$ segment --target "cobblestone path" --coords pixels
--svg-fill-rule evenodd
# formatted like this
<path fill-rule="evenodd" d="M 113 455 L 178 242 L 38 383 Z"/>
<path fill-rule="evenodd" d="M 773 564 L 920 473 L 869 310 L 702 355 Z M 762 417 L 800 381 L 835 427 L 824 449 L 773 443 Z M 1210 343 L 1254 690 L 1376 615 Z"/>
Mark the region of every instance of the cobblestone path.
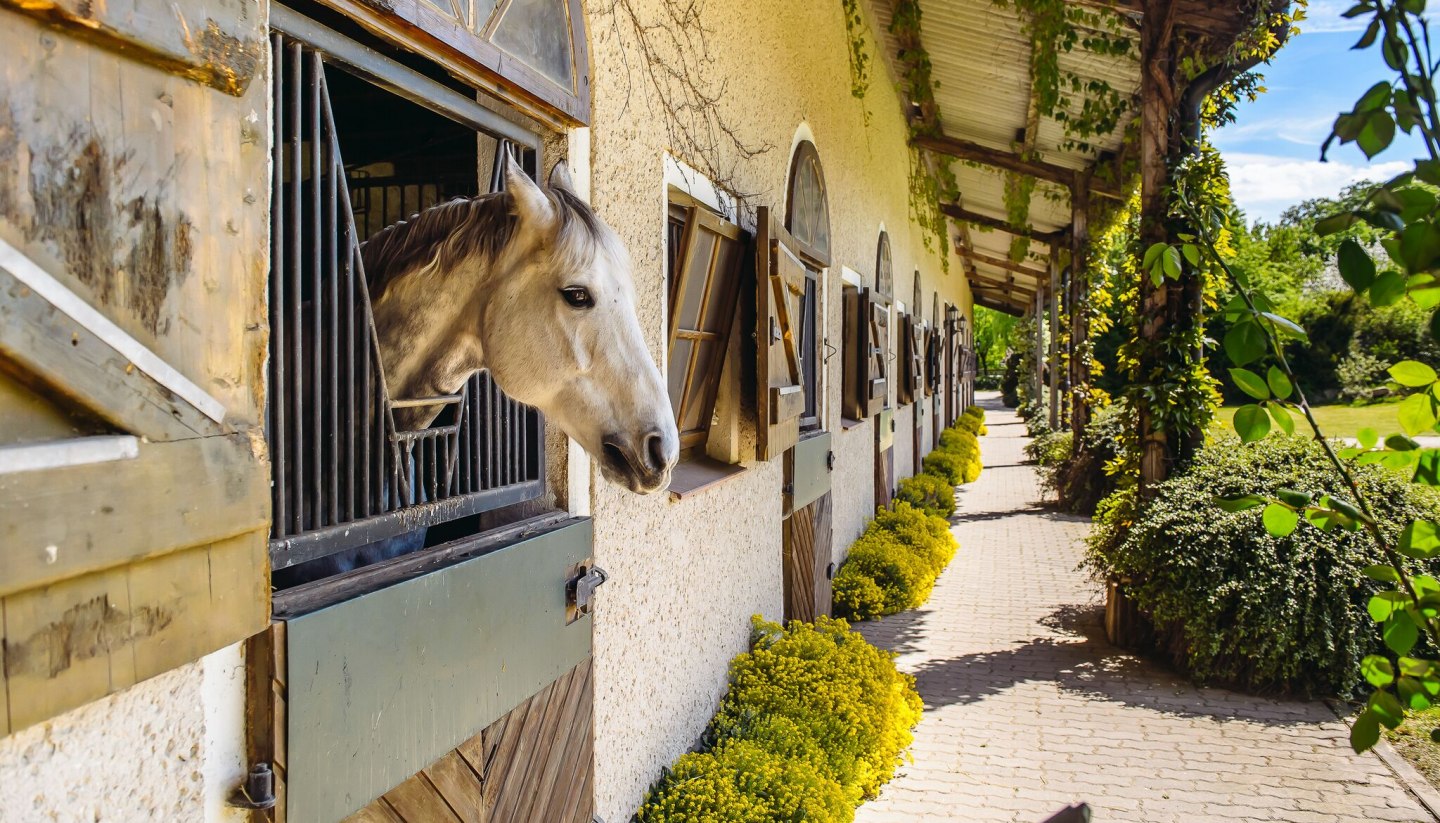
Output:
<path fill-rule="evenodd" d="M 1376 755 L 1352 755 L 1346 728 L 1324 703 L 1279 701 L 1192 685 L 1159 666 L 1120 652 L 1103 638 L 1101 589 L 1078 570 L 1087 521 L 1042 510 L 1034 471 L 1023 463 L 1024 428 L 1016 416 L 991 399 L 986 405 L 990 433 L 982 442 L 986 469 L 977 483 L 962 488 L 955 532 L 961 551 L 940 579 L 928 606 L 858 627 L 871 641 L 899 652 L 899 667 L 915 675 L 926 709 L 912 748 L 913 760 L 877 799 L 859 808 L 860 823 L 931 821 L 1011 821 L 1037 823 L 1070 802 L 1085 801 L 1093 808 L 1095 822 L 1291 821 L 1295 823 L 1435 820 Z"/>

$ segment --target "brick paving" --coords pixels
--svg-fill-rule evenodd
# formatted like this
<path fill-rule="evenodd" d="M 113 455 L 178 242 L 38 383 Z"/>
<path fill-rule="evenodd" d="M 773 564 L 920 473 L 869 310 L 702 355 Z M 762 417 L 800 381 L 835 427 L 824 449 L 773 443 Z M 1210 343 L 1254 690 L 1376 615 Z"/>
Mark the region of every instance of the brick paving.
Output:
<path fill-rule="evenodd" d="M 993 398 L 984 401 L 990 434 L 982 441 L 986 469 L 977 483 L 962 488 L 954 531 L 962 547 L 925 607 L 858 627 L 871 641 L 899 652 L 898 665 L 915 676 L 926 709 L 912 748 L 914 762 L 857 814 L 861 823 L 929 821 L 1009 821 L 1037 823 L 1072 801 L 1089 802 L 1096 822 L 1288 821 L 1292 822 L 1435 821 L 1376 755 L 1354 756 L 1348 748 L 1348 730 L 1323 703 L 1273 700 L 1214 688 L 1197 688 L 1162 667 L 1115 650 L 1104 638 L 1101 588 L 1078 569 L 1087 520 L 1044 511 L 1033 469 L 1023 464 L 1024 427 Z"/>

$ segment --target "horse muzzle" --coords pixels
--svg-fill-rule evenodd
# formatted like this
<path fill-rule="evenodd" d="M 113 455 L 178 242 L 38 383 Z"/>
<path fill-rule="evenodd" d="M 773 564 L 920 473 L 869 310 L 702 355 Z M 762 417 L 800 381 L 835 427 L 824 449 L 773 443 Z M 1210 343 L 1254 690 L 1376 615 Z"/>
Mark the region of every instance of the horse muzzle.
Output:
<path fill-rule="evenodd" d="M 638 436 L 611 434 L 602 439 L 601 470 L 606 479 L 639 494 L 650 494 L 664 490 L 669 484 L 671 471 L 678 458 L 678 439 L 673 429 L 654 428 Z"/>

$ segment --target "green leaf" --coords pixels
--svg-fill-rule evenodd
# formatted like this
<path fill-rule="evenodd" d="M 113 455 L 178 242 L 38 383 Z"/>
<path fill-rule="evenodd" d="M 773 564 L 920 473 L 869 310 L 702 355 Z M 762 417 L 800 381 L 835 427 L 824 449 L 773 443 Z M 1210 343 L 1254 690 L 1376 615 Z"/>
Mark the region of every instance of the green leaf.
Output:
<path fill-rule="evenodd" d="M 1381 110 L 1370 113 L 1356 139 L 1357 144 L 1367 157 L 1372 159 L 1389 147 L 1393 140 L 1395 132 L 1395 122 L 1388 112 Z"/>
<path fill-rule="evenodd" d="M 1239 322 L 1232 326 L 1224 338 L 1224 348 L 1229 359 L 1238 366 L 1243 366 L 1254 361 L 1264 355 L 1268 349 L 1268 343 L 1265 334 L 1255 322 L 1247 319 Z"/>
<path fill-rule="evenodd" d="M 1436 425 L 1437 419 L 1434 402 L 1427 394 L 1415 394 L 1404 399 L 1399 405 L 1397 414 L 1400 423 L 1405 432 L 1413 437 L 1431 429 Z"/>
<path fill-rule="evenodd" d="M 1309 494 L 1288 489 L 1280 489 L 1277 493 L 1277 497 L 1286 504 L 1295 508 L 1303 508 L 1312 502 L 1313 496 Z"/>
<path fill-rule="evenodd" d="M 1367 427 L 1359 430 L 1357 434 L 1357 438 L 1361 446 L 1367 450 L 1372 448 L 1376 445 L 1379 436 L 1377 430 Z"/>
<path fill-rule="evenodd" d="M 1387 691 L 1378 690 L 1372 693 L 1368 701 L 1368 711 L 1373 712 L 1381 723 L 1392 729 L 1398 727 L 1404 718 L 1404 710 L 1396 697 Z"/>
<path fill-rule="evenodd" d="M 1351 49 L 1360 50 L 1366 49 L 1373 45 L 1381 29 L 1381 24 L 1379 20 L 1372 20 L 1361 37 Z"/>
<path fill-rule="evenodd" d="M 1400 385 L 1414 388 L 1427 387 L 1437 381 L 1437 373 L 1432 367 L 1413 360 L 1406 360 L 1395 364 L 1388 369 L 1390 376 Z"/>
<path fill-rule="evenodd" d="M 1162 267 L 1166 276 L 1172 279 L 1178 279 L 1182 274 L 1181 257 L 1179 251 L 1172 246 L 1166 246 L 1161 258 Z"/>
<path fill-rule="evenodd" d="M 1314 226 L 1314 230 L 1317 235 L 1326 236 L 1334 234 L 1349 228 L 1360 219 L 1352 212 L 1344 212 L 1319 219 Z"/>
<path fill-rule="evenodd" d="M 1244 443 L 1250 443 L 1264 438 L 1270 429 L 1270 418 L 1264 409 L 1256 403 L 1240 407 L 1236 412 L 1233 420 L 1234 428 Z"/>
<path fill-rule="evenodd" d="M 1277 538 L 1284 538 L 1290 536 L 1298 526 L 1300 516 L 1293 509 L 1278 503 L 1272 503 L 1266 506 L 1262 514 L 1262 523 L 1270 535 Z"/>
<path fill-rule="evenodd" d="M 1255 373 L 1244 368 L 1230 368 L 1229 374 L 1237 386 L 1248 395 L 1259 400 L 1268 400 L 1271 395 L 1270 389 L 1265 380 Z"/>
<path fill-rule="evenodd" d="M 1401 579 L 1397 571 L 1392 566 L 1381 564 L 1376 564 L 1365 567 L 1362 572 L 1365 576 L 1378 582 L 1391 583 L 1399 583 Z"/>
<path fill-rule="evenodd" d="M 1268 403 L 1266 407 L 1271 417 L 1283 432 L 1288 435 L 1293 435 L 1295 432 L 1295 423 L 1289 411 L 1282 405 L 1275 403 Z"/>
<path fill-rule="evenodd" d="M 1293 321 L 1272 312 L 1263 312 L 1261 316 L 1271 322 L 1275 327 L 1277 334 L 1287 334 L 1302 339 L 1307 339 L 1308 335 L 1303 328 Z"/>
<path fill-rule="evenodd" d="M 1346 238 L 1338 249 L 1337 260 L 1341 277 L 1358 293 L 1363 293 L 1372 285 L 1376 277 L 1376 269 L 1373 259 L 1354 238 Z"/>
<path fill-rule="evenodd" d="M 1181 246 L 1181 251 L 1186 260 L 1193 266 L 1198 268 L 1200 266 L 1201 256 L 1199 248 L 1195 245 L 1191 243 L 1186 243 Z"/>
<path fill-rule="evenodd" d="M 1408 613 L 1400 611 L 1394 613 L 1384 626 L 1383 631 L 1383 637 L 1387 646 L 1398 655 L 1405 655 L 1409 653 L 1419 638 L 1419 629 Z"/>
<path fill-rule="evenodd" d="M 1377 716 L 1369 711 L 1361 713 L 1352 724 L 1350 736 L 1350 741 L 1353 751 L 1358 754 L 1363 753 L 1371 749 L 1379 741 L 1379 721 Z"/>
<path fill-rule="evenodd" d="M 1421 451 L 1416 462 L 1416 467 L 1412 482 L 1433 486 L 1440 486 L 1440 449 L 1429 448 Z"/>
<path fill-rule="evenodd" d="M 1435 522 L 1424 520 L 1411 521 L 1402 531 L 1397 542 L 1397 551 L 1409 557 L 1422 560 L 1431 558 L 1440 553 L 1440 529 Z"/>
<path fill-rule="evenodd" d="M 1214 498 L 1215 504 L 1224 511 L 1232 513 L 1244 511 L 1261 505 L 1267 502 L 1265 498 L 1254 494 L 1241 494 Z"/>
<path fill-rule="evenodd" d="M 1366 680 L 1374 687 L 1379 688 L 1386 686 L 1394 682 L 1395 678 L 1394 668 L 1390 661 L 1380 655 L 1368 655 L 1361 661 L 1361 671 Z"/>
<path fill-rule="evenodd" d="M 1385 591 L 1372 596 L 1367 604 L 1367 611 L 1374 621 L 1382 624 L 1390 618 L 1392 614 L 1402 610 L 1409 604 L 1409 598 L 1405 595 L 1398 591 Z"/>
<path fill-rule="evenodd" d="M 1432 701 L 1423 684 L 1414 677 L 1402 677 L 1395 683 L 1403 706 L 1407 709 L 1413 711 L 1422 711 L 1432 706 Z"/>
<path fill-rule="evenodd" d="M 1407 282 L 1405 276 L 1396 271 L 1387 271 L 1376 279 L 1370 288 L 1370 300 L 1376 307 L 1386 307 L 1394 304 L 1404 297 Z"/>
<path fill-rule="evenodd" d="M 1150 270 L 1154 268 L 1161 256 L 1168 247 L 1168 245 L 1162 242 L 1157 242 L 1148 247 L 1143 256 L 1142 263 L 1142 268 L 1146 270 Z"/>
<path fill-rule="evenodd" d="M 1293 393 L 1294 387 L 1289 377 L 1277 367 L 1272 365 L 1268 370 L 1266 380 L 1273 395 L 1278 399 L 1285 400 Z"/>

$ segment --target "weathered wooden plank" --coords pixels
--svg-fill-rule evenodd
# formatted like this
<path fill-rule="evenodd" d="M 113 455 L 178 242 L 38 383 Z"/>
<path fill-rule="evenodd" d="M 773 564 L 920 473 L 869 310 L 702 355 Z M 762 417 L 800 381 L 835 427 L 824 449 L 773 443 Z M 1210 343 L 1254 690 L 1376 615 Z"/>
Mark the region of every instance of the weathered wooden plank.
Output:
<path fill-rule="evenodd" d="M 0 264 L 0 362 L 11 361 L 11 370 L 59 395 L 122 430 L 156 440 L 171 440 L 223 433 L 224 429 L 188 402 L 183 401 L 90 330 L 38 294 L 4 266 Z"/>
<path fill-rule="evenodd" d="M 813 553 L 812 558 L 815 584 L 814 593 L 814 610 L 816 616 L 830 616 L 832 607 L 832 583 L 828 568 L 832 560 L 832 495 L 828 492 L 812 503 L 813 515 Z"/>
<path fill-rule="evenodd" d="M 593 716 L 592 659 L 588 659 L 575 669 L 568 685 L 567 710 L 556 731 L 556 739 L 544 768 L 539 775 L 534 793 L 535 801 L 527 811 L 528 819 L 564 821 L 574 795 L 579 791 L 581 776 L 591 768 L 590 744 Z"/>
<path fill-rule="evenodd" d="M 466 823 L 478 823 L 485 819 L 484 799 L 480 778 L 457 751 L 452 751 L 423 770 L 423 774 L 452 810 Z"/>
<path fill-rule="evenodd" d="M 563 745 L 560 739 L 569 727 L 567 723 L 572 720 L 571 686 L 577 670 L 573 669 L 547 687 L 548 697 L 541 727 L 530 741 L 531 754 L 527 763 L 517 762 L 513 764 L 512 774 L 506 783 L 516 787 L 510 793 L 512 801 L 497 808 L 509 808 L 510 814 L 496 819 L 532 820 L 531 810 L 537 799 L 543 795 L 545 776 L 553 757 L 559 757 L 558 744 Z"/>
<path fill-rule="evenodd" d="M 108 0 L 102 4 L 79 0 L 0 0 L 0 6 L 37 18 L 81 38 L 146 63 L 239 97 L 260 69 L 263 56 L 263 14 L 248 0 L 213 0 L 205 4 L 203 12 L 187 20 L 185 7 L 162 0 Z"/>
<path fill-rule="evenodd" d="M 3 597 L 6 657 L 4 674 L 12 728 L 17 730 L 126 687 L 244 638 L 264 626 L 267 615 L 263 597 L 224 597 L 219 590 L 238 586 L 232 570 L 239 567 L 263 568 L 264 536 L 253 534 Z M 215 568 L 229 577 L 217 580 L 210 573 Z M 176 575 L 193 575 L 193 579 L 170 579 Z"/>
<path fill-rule="evenodd" d="M 408 823 L 385 800 L 380 799 L 356 812 L 346 819 L 346 823 Z"/>
<path fill-rule="evenodd" d="M 460 819 L 422 773 L 404 781 L 384 795 L 383 801 L 391 806 L 400 818 L 408 823 L 460 823 Z"/>
<path fill-rule="evenodd" d="M 265 465 L 253 452 L 250 438 L 241 434 L 141 445 L 137 459 L 0 475 L 0 546 L 0 595 L 51 584 L 70 577 L 268 528 L 269 493 Z M 263 564 L 232 569 L 234 575 L 217 597 L 253 596 L 263 581 Z"/>

